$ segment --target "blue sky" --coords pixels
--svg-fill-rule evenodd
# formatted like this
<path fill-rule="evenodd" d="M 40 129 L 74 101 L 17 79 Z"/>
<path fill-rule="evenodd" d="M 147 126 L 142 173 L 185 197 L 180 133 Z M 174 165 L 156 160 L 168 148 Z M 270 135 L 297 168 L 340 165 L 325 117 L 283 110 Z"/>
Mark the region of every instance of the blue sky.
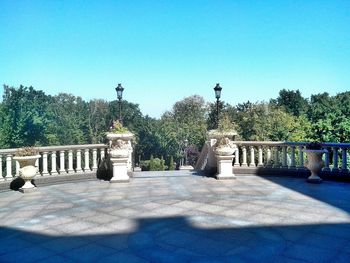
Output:
<path fill-rule="evenodd" d="M 65 92 L 80 96 L 87 100 L 94 98 L 112 100 L 116 98 L 115 86 L 120 82 L 125 89 L 124 99 L 139 104 L 143 113 L 157 118 L 165 111 L 171 109 L 173 103 L 187 96 L 199 94 L 209 101 L 215 101 L 213 88 L 218 81 L 223 88 L 222 99 L 232 105 L 249 100 L 255 102 L 277 97 L 280 89 L 299 89 L 304 97 L 323 92 L 328 92 L 333 95 L 350 89 L 350 1 L 322 0 L 265 1 L 185 0 L 164 1 L 160 0 L 107 1 L 103 0 L 90 1 L 20 0 L 0 0 L 0 82 L 12 86 L 31 85 L 50 94 Z"/>

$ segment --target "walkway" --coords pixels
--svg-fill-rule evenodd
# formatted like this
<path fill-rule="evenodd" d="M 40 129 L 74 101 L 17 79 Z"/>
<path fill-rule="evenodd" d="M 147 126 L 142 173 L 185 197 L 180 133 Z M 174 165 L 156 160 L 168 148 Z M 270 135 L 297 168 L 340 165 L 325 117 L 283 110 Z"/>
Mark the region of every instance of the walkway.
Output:
<path fill-rule="evenodd" d="M 41 187 L 36 193 L 0 192 L 0 262 L 141 262 L 335 262 L 349 262 L 350 254 L 350 184 L 326 182 L 320 185 L 305 184 L 304 179 L 248 176 L 241 176 L 232 181 L 220 181 L 184 172 L 158 173 L 140 173 L 128 184 L 110 184 L 104 181 L 90 181 Z"/>

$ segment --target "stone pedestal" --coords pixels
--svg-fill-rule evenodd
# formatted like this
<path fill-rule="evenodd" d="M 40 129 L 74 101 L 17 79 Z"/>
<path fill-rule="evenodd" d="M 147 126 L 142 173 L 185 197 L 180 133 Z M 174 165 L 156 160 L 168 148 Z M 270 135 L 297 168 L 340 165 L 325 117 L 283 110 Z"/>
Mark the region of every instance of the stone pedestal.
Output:
<path fill-rule="evenodd" d="M 113 168 L 113 176 L 110 181 L 110 183 L 122 183 L 129 182 L 130 180 L 130 179 L 127 172 L 128 170 L 128 159 L 127 157 L 125 158 L 110 158 Z"/>
<path fill-rule="evenodd" d="M 227 156 L 218 155 L 216 156 L 217 160 L 217 163 L 218 173 L 216 176 L 216 178 L 220 180 L 227 179 L 234 179 L 236 178 L 232 171 L 232 165 L 233 157 L 235 156 L 231 155 Z"/>

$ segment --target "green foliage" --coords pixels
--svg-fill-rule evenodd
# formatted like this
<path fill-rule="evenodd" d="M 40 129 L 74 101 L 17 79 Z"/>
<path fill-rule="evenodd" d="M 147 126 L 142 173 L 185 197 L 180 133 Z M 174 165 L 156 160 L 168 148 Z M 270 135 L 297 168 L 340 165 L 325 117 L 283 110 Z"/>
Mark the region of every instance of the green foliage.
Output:
<path fill-rule="evenodd" d="M 171 111 L 164 113 L 159 124 L 159 139 L 160 155 L 169 156 L 173 156 L 177 161 L 183 158 L 183 143 L 187 138 L 188 142 L 188 145 L 192 145 L 198 148 L 201 148 L 205 141 L 207 132 L 206 117 L 206 109 L 204 100 L 201 96 L 194 95 L 175 103 Z"/>
<path fill-rule="evenodd" d="M 233 122 L 228 113 L 225 113 L 221 115 L 219 120 L 218 129 L 219 132 L 229 132 L 236 131 L 236 126 Z"/>
<path fill-rule="evenodd" d="M 284 108 L 287 113 L 297 117 L 307 113 L 309 107 L 307 99 L 303 98 L 299 90 L 288 90 L 282 89 L 279 93 L 279 97 L 275 100 L 271 100 L 271 103 Z"/>
<path fill-rule="evenodd" d="M 120 134 L 124 133 L 128 133 L 130 131 L 125 127 L 118 121 L 113 121 L 113 123 L 111 127 L 110 128 L 109 132 L 112 133 Z"/>
<path fill-rule="evenodd" d="M 0 104 L 0 148 L 15 148 L 32 145 L 67 145 L 105 142 L 105 135 L 114 120 L 119 118 L 119 108 L 118 101 L 91 100 L 87 102 L 73 95 L 63 93 L 53 96 L 48 95 L 31 87 L 23 87 L 15 88 L 4 85 L 3 101 Z M 301 141 L 340 142 L 350 142 L 350 92 L 344 92 L 331 97 L 328 93 L 315 94 L 308 99 L 302 97 L 300 91 L 281 90 L 278 97 L 269 103 L 263 102 L 252 103 L 248 101 L 233 106 L 220 101 L 220 122 L 219 129 L 223 130 L 236 129 L 241 140 Z M 195 95 L 183 99 L 175 103 L 170 111 L 166 112 L 158 119 L 142 115 L 138 104 L 122 101 L 123 126 L 135 134 L 135 155 L 149 161 L 143 161 L 145 169 L 166 169 L 165 161 L 152 156 L 163 156 L 166 160 L 170 160 L 169 169 L 174 169 L 174 161 L 178 162 L 184 158 L 185 140 L 189 141 L 186 148 L 191 150 L 188 158 L 190 163 L 195 162 L 198 154 L 197 149 L 201 149 L 206 138 L 207 130 L 217 127 L 216 118 L 216 103 L 206 103 L 202 97 Z"/>
<path fill-rule="evenodd" d="M 153 158 L 153 155 L 151 155 L 151 159 L 149 160 L 147 160 L 141 161 L 141 167 L 142 171 L 163 171 L 167 169 L 167 167 L 163 158 L 159 159 L 160 158 Z"/>
<path fill-rule="evenodd" d="M 31 146 L 27 147 L 25 147 L 21 148 L 16 151 L 15 156 L 25 157 L 26 156 L 34 156 L 39 154 L 39 150 L 35 147 Z"/>
<path fill-rule="evenodd" d="M 169 168 L 167 169 L 171 170 L 175 170 L 174 161 L 173 156 L 170 156 L 169 167 L 168 165 Z"/>

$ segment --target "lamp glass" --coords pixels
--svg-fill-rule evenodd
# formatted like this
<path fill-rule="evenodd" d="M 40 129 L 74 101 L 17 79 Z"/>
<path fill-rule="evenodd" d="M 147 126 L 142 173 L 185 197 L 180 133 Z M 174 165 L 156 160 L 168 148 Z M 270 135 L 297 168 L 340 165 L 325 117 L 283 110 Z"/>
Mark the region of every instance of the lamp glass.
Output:
<path fill-rule="evenodd" d="M 122 98 L 123 90 L 125 89 L 120 85 L 122 84 L 118 84 L 118 86 L 114 89 L 116 89 L 118 101 L 119 100 L 123 99 Z"/>
<path fill-rule="evenodd" d="M 221 96 L 221 91 L 222 89 L 219 84 L 216 84 L 215 89 L 214 87 L 215 95 L 216 99 L 219 99 Z"/>

